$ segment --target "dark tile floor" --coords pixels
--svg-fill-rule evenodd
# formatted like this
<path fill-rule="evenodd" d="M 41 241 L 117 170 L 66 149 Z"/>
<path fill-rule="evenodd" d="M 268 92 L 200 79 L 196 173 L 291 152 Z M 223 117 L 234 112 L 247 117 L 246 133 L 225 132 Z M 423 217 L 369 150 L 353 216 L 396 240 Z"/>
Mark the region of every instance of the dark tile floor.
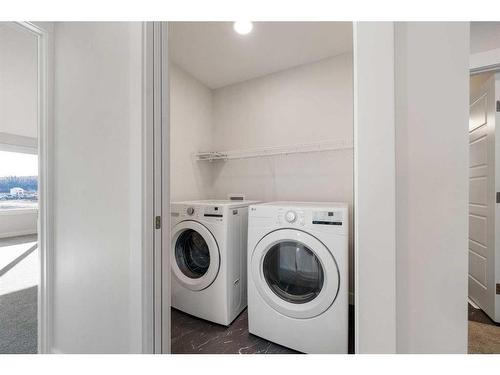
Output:
<path fill-rule="evenodd" d="M 248 317 L 246 308 L 231 325 L 230 327 L 223 326 L 200 319 L 184 313 L 176 309 L 172 309 L 172 345 L 171 349 L 173 354 L 300 354 L 293 350 L 268 341 L 259 337 L 253 335 L 248 332 Z M 349 329 L 349 353 L 354 353 L 353 331 Z M 352 306 L 350 306 L 349 316 L 350 320 L 350 327 L 353 327 L 353 319 L 354 311 Z"/>
<path fill-rule="evenodd" d="M 259 337 L 253 335 L 248 332 L 248 317 L 246 308 L 229 327 L 227 327 L 206 321 L 192 316 L 172 308 L 172 354 L 179 354 L 278 354 L 296 354 L 297 352 L 270 342 Z"/>

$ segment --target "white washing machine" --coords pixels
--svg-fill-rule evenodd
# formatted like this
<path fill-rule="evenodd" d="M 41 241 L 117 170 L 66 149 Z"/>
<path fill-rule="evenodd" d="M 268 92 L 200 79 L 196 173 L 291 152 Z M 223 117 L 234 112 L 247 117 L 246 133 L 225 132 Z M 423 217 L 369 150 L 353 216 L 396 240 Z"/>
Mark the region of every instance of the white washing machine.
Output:
<path fill-rule="evenodd" d="M 223 325 L 229 325 L 247 305 L 247 250 L 248 206 L 256 201 L 203 200 L 198 201 L 171 203 L 171 246 L 172 292 L 171 300 L 172 306 L 191 315 Z"/>
<path fill-rule="evenodd" d="M 251 206 L 249 212 L 248 257 L 248 301 L 249 329 L 251 333 L 287 347 L 306 353 L 347 353 L 348 349 L 348 204 L 340 203 L 275 202 Z"/>

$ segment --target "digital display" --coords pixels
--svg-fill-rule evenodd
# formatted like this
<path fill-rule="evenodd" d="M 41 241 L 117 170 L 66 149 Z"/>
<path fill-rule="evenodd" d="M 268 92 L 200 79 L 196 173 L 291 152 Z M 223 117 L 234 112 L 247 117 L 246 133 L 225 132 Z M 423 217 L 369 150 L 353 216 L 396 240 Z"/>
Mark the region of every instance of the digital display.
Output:
<path fill-rule="evenodd" d="M 341 226 L 342 224 L 342 216 L 339 212 L 329 211 L 315 211 L 317 212 L 313 212 L 312 224 L 325 225 L 330 225 Z"/>
<path fill-rule="evenodd" d="M 206 207 L 204 211 L 204 217 L 214 217 L 221 218 L 223 217 L 223 213 L 220 209 L 219 211 L 219 207 L 213 206 L 208 206 L 210 207 Z"/>

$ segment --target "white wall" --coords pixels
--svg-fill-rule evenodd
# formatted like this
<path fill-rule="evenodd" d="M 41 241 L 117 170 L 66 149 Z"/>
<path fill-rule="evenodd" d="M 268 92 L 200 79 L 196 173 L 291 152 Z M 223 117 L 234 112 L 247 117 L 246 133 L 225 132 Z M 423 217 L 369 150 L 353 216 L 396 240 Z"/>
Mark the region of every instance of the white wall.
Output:
<path fill-rule="evenodd" d="M 415 23 L 397 23 L 395 37 L 396 119 L 397 265 L 397 341 L 398 353 L 467 353 L 467 245 L 468 229 L 467 225 L 468 179 L 468 137 L 469 23 L 438 23 L 419 22 Z"/>
<path fill-rule="evenodd" d="M 353 142 L 353 123 L 352 54 L 345 54 L 214 90 L 213 97 L 213 150 L 245 149 L 319 142 L 327 140 L 347 140 Z M 213 163 L 213 183 L 211 192 L 212 198 L 224 198 L 231 193 L 244 193 L 247 199 L 266 201 L 286 200 L 295 201 L 337 201 L 348 202 L 350 207 L 350 228 L 353 228 L 353 149 L 265 158 L 235 160 Z M 350 234 L 350 291 L 353 291 L 353 230 Z"/>
<path fill-rule="evenodd" d="M 52 351 L 67 353 L 120 353 L 141 351 L 141 174 L 141 146 L 142 24 L 129 22 L 109 23 L 64 22 L 55 24 L 54 176 L 53 193 L 55 200 L 54 215 L 53 314 Z"/>
<path fill-rule="evenodd" d="M 228 148 L 239 149 L 324 141 L 331 139 L 352 139 L 352 54 L 345 54 L 304 65 L 214 90 L 214 149 Z"/>
<path fill-rule="evenodd" d="M 345 54 L 211 91 L 175 66 L 171 70 L 171 128 L 172 150 L 172 200 L 212 198 L 226 198 L 229 193 L 244 193 L 247 198 L 265 201 L 282 200 L 309 201 L 343 201 L 350 203 L 352 227 L 353 173 L 353 149 L 347 150 L 223 162 L 193 162 L 192 153 L 196 151 L 242 149 L 268 146 L 289 145 L 330 140 L 353 140 L 352 110 L 352 55 Z M 351 230 L 350 248 L 352 260 L 352 243 L 353 233 Z M 352 291 L 353 270 L 351 262 L 351 287 Z"/>
<path fill-rule="evenodd" d="M 37 233 L 37 228 L 38 210 L 9 210 L 7 211 L 0 212 L 0 238 L 3 238 Z"/>
<path fill-rule="evenodd" d="M 470 51 L 472 55 L 483 52 L 500 48 L 500 22 L 490 22 L 481 21 L 477 22 L 470 22 Z"/>
<path fill-rule="evenodd" d="M 486 67 L 498 66 L 500 63 L 500 22 L 470 22 L 470 66 L 471 70 L 482 70 Z"/>
<path fill-rule="evenodd" d="M 5 133 L 36 138 L 37 134 L 37 43 L 36 37 L 14 26 L 5 24 L 0 26 L 0 49 L 2 53 L 0 60 L 0 133 Z"/>
<path fill-rule="evenodd" d="M 195 161 L 192 156 L 194 152 L 211 149 L 212 143 L 212 91 L 176 65 L 171 62 L 169 72 L 170 82 L 171 150 L 171 201 L 206 199 L 210 196 L 211 170 L 205 166 Z"/>

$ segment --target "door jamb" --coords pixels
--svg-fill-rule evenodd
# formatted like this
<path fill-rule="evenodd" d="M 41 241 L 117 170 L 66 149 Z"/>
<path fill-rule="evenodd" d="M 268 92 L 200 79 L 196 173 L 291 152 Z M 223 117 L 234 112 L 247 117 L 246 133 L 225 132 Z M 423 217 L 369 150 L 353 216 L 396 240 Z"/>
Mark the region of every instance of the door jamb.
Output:
<path fill-rule="evenodd" d="M 149 298 L 149 302 L 145 301 L 145 305 L 151 307 L 150 313 L 151 325 L 147 326 L 152 334 L 149 352 L 159 354 L 170 353 L 170 215 L 170 164 L 169 105 L 168 46 L 168 22 L 148 22 L 145 27 L 147 55 L 150 59 L 147 63 L 146 69 L 147 80 L 150 84 L 147 99 L 146 110 L 150 115 L 147 125 L 149 131 L 146 136 L 149 149 L 154 151 L 145 157 L 150 170 L 146 169 L 149 174 L 147 179 L 151 185 L 146 191 L 150 193 L 150 200 L 145 203 L 151 209 L 145 212 L 145 236 L 152 240 L 152 258 L 149 264 L 149 271 L 145 272 L 147 278 L 153 275 L 152 279 L 151 290 L 146 288 Z"/>
<path fill-rule="evenodd" d="M 170 353 L 170 272 L 170 232 L 169 163 L 170 159 L 169 128 L 169 101 L 168 62 L 167 47 L 168 43 L 167 22 L 144 22 L 143 27 L 143 140 L 143 190 L 143 280 L 143 353 L 152 353 L 157 354 Z"/>
<path fill-rule="evenodd" d="M 161 42 L 161 125 L 162 175 L 161 179 L 162 187 L 161 195 L 162 199 L 161 206 L 162 228 L 162 252 L 163 256 L 161 265 L 162 269 L 162 331 L 162 353 L 171 353 L 171 347 L 171 276 L 170 256 L 171 252 L 170 213 L 170 94 L 169 67 L 168 42 L 168 34 L 169 26 L 168 22 L 160 22 Z"/>
<path fill-rule="evenodd" d="M 154 156 L 153 139 L 154 115 L 153 94 L 154 77 L 153 70 L 154 66 L 153 49 L 153 22 L 144 22 L 142 26 L 143 40 L 143 61 L 142 104 L 143 108 L 142 119 L 142 161 L 143 165 L 142 192 L 142 246 L 143 250 L 142 257 L 142 353 L 154 353 L 155 334 L 154 327 L 155 310 L 154 287 L 154 219 L 154 200 L 153 196 L 154 188 Z"/>
<path fill-rule="evenodd" d="M 353 22 L 354 113 L 354 222 L 355 244 L 354 249 L 355 271 L 355 353 L 396 353 L 396 244 L 395 137 L 394 46 L 394 22 Z"/>

